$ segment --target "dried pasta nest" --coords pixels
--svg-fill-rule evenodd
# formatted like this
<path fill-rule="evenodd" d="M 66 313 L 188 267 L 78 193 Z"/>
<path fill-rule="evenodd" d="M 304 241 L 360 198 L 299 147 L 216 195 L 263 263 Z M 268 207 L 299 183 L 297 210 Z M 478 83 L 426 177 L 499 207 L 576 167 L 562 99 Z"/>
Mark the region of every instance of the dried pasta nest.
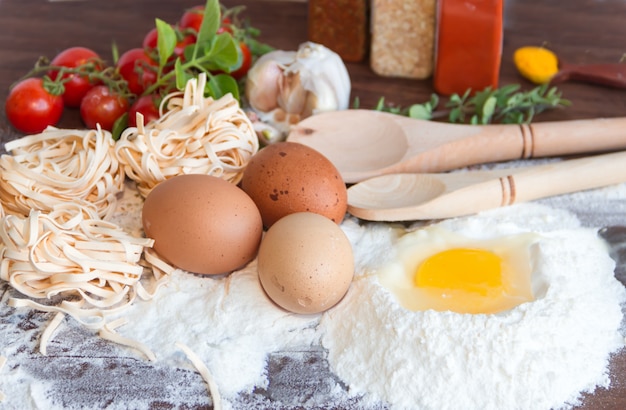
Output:
<path fill-rule="evenodd" d="M 89 130 L 71 130 L 49 127 L 41 133 L 28 136 L 6 143 L 5 148 L 11 155 L 0 156 L 0 197 L 5 213 L 26 216 L 32 210 L 51 211 L 56 205 L 68 202 L 82 202 L 94 204 L 98 215 L 103 218 L 111 216 L 114 211 L 117 200 L 116 195 L 123 190 L 125 175 L 115 156 L 113 139 L 109 132 L 101 129 Z"/>
<path fill-rule="evenodd" d="M 137 127 L 126 128 L 116 145 L 116 154 L 128 177 L 136 182 L 140 194 L 145 197 L 160 182 L 179 174 L 206 174 L 219 177 L 237 184 L 241 179 L 245 168 L 251 157 L 259 150 L 259 142 L 252 124 L 233 96 L 229 94 L 217 100 L 204 97 L 206 79 L 205 74 L 188 81 L 184 92 L 171 94 L 165 98 L 161 105 L 162 116 L 157 120 L 144 124 L 140 113 L 137 117 Z"/>
<path fill-rule="evenodd" d="M 9 302 L 14 306 L 30 306 L 40 310 L 67 313 L 90 327 L 102 327 L 105 312 L 116 312 L 130 305 L 138 295 L 143 298 L 150 298 L 140 282 L 144 269 L 139 263 L 145 248 L 152 247 L 153 239 L 132 237 L 116 225 L 99 218 L 95 208 L 75 203 L 67 203 L 55 206 L 48 214 L 35 209 L 26 217 L 18 215 L 6 215 L 0 221 L 0 253 L 2 260 L 0 267 L 0 279 L 8 281 L 13 288 L 31 299 L 13 299 Z M 35 302 L 44 299 L 50 300 L 61 296 L 61 302 L 49 304 Z"/>

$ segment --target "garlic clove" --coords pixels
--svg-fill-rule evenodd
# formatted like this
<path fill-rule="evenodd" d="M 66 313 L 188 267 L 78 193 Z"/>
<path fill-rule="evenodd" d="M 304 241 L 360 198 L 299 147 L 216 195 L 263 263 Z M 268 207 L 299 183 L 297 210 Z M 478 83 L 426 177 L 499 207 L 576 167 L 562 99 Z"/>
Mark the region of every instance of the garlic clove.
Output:
<path fill-rule="evenodd" d="M 280 84 L 283 78 L 283 69 L 276 60 L 269 58 L 265 55 L 259 59 L 259 60 L 250 70 L 247 77 L 245 91 L 247 100 L 253 109 L 262 112 L 268 112 L 278 107 L 278 95 L 280 91 Z"/>
<path fill-rule="evenodd" d="M 287 73 L 279 84 L 280 91 L 277 98 L 278 106 L 283 108 L 288 113 L 300 113 L 303 111 L 309 91 L 303 88 L 300 79 L 301 78 L 299 73 Z"/>

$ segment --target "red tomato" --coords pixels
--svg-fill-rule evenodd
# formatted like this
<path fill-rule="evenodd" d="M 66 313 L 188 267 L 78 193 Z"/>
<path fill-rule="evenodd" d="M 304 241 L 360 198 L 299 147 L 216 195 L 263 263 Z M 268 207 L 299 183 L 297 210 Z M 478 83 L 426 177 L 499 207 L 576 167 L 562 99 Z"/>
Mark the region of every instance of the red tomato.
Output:
<path fill-rule="evenodd" d="M 230 73 L 231 76 L 236 79 L 240 79 L 246 75 L 250 68 L 252 63 L 252 56 L 249 47 L 245 43 L 241 42 L 240 45 L 240 50 L 242 58 L 240 67 Z"/>
<path fill-rule="evenodd" d="M 175 56 L 181 57 L 181 60 L 184 60 L 184 51 L 187 46 L 195 43 L 196 39 L 196 37 L 192 35 L 188 35 L 183 38 L 183 39 L 179 41 L 175 47 L 174 52 Z"/>
<path fill-rule="evenodd" d="M 182 30 L 189 29 L 193 30 L 197 33 L 199 32 L 202 22 L 203 22 L 204 6 L 195 6 L 184 13 L 181 18 L 178 25 Z M 218 34 L 225 32 L 228 32 L 232 34 L 232 30 L 230 26 L 232 23 L 229 17 L 224 17 L 222 20 L 221 27 L 217 31 Z"/>
<path fill-rule="evenodd" d="M 67 73 L 63 75 L 63 79 L 70 79 L 64 83 L 65 90 L 63 94 L 63 100 L 66 106 L 74 108 L 79 107 L 81 101 L 84 96 L 95 84 L 90 82 L 86 76 L 80 76 L 76 74 Z M 91 61 L 100 62 L 100 57 L 93 50 L 83 47 L 73 47 L 64 50 L 54 57 L 50 64 L 54 66 L 61 66 L 71 68 L 76 68 L 82 66 Z M 58 71 L 54 70 L 48 73 L 51 79 L 55 80 L 58 75 Z"/>
<path fill-rule="evenodd" d="M 132 93 L 139 95 L 143 93 L 145 89 L 152 85 L 156 82 L 158 64 L 152 60 L 143 48 L 133 48 L 121 55 L 117 63 L 117 67 L 121 76 L 127 81 L 129 89 Z"/>
<path fill-rule="evenodd" d="M 233 31 L 230 25 L 232 24 L 230 18 L 226 17 L 225 16 L 222 20 L 221 25 L 217 30 L 217 34 L 220 34 L 226 32 L 233 34 Z"/>
<path fill-rule="evenodd" d="M 196 33 L 199 32 L 203 20 L 204 6 L 195 6 L 185 12 L 182 16 L 179 22 L 179 27 L 182 29 L 193 29 Z"/>
<path fill-rule="evenodd" d="M 136 117 L 137 113 L 141 113 L 144 118 L 144 124 L 146 124 L 150 121 L 160 118 L 159 109 L 157 105 L 158 101 L 155 96 L 147 95 L 139 98 L 134 102 L 130 108 L 128 121 L 129 125 L 135 127 L 137 124 Z"/>
<path fill-rule="evenodd" d="M 114 93 L 106 85 L 99 85 L 92 88 L 84 97 L 80 107 L 80 112 L 82 120 L 88 128 L 95 129 L 98 122 L 103 129 L 111 131 L 116 120 L 128 111 L 129 103 L 127 99 Z"/>
<path fill-rule="evenodd" d="M 152 29 L 145 35 L 145 36 L 142 43 L 143 48 L 152 49 L 156 48 L 157 47 L 158 37 L 158 32 L 156 28 L 156 27 Z"/>
<path fill-rule="evenodd" d="M 175 47 L 174 52 L 175 57 L 184 57 L 184 50 L 187 46 L 195 43 L 196 39 L 196 35 L 187 35 L 178 41 Z M 142 43 L 143 48 L 148 50 L 152 49 L 156 49 L 158 44 L 158 32 L 156 28 L 154 28 L 146 34 Z M 175 58 L 172 59 L 173 62 Z"/>
<path fill-rule="evenodd" d="M 60 95 L 53 95 L 45 89 L 41 78 L 29 78 L 20 82 L 11 89 L 9 94 L 5 103 L 5 110 L 7 118 L 16 129 L 25 133 L 38 133 L 44 130 L 48 125 L 56 125 L 59 121 L 62 115 L 64 106 L 63 99 Z"/>

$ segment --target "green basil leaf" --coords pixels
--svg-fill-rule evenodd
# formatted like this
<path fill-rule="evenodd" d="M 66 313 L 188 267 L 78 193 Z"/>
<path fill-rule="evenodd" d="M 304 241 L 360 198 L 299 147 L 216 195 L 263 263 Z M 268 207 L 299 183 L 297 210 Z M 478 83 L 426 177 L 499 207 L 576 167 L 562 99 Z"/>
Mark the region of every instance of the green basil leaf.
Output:
<path fill-rule="evenodd" d="M 519 84 L 509 84 L 503 86 L 499 89 L 499 93 L 500 93 L 506 96 L 507 95 L 517 92 L 521 87 Z"/>
<path fill-rule="evenodd" d="M 224 33 L 216 36 L 207 44 L 204 53 L 204 60 L 201 66 L 209 71 L 231 71 L 239 62 L 239 48 L 237 43 L 229 33 Z"/>
<path fill-rule="evenodd" d="M 253 38 L 247 38 L 246 43 L 249 48 L 251 52 L 254 56 L 260 56 L 274 50 L 275 48 L 271 46 L 264 43 L 262 43 Z"/>
<path fill-rule="evenodd" d="M 207 86 L 209 93 L 213 98 L 218 99 L 228 94 L 232 94 L 235 99 L 240 100 L 239 88 L 236 80 L 232 76 L 225 74 L 220 74 L 211 77 L 209 81 L 207 82 Z"/>
<path fill-rule="evenodd" d="M 385 99 L 386 98 L 382 97 L 378 100 L 376 107 L 375 106 L 374 110 L 379 111 L 380 111 L 384 110 L 385 106 Z"/>
<path fill-rule="evenodd" d="M 197 37 L 193 53 L 193 57 L 196 57 L 201 52 L 203 45 L 214 37 L 221 23 L 221 12 L 219 0 L 207 0 L 204 11 L 203 18 Z"/>
<path fill-rule="evenodd" d="M 175 31 L 172 26 L 164 21 L 157 18 L 156 21 L 156 26 L 158 35 L 157 40 L 157 46 L 159 58 L 159 64 L 161 68 L 165 66 L 169 58 L 173 55 L 177 40 Z"/>
<path fill-rule="evenodd" d="M 481 118 L 483 124 L 488 124 L 495 111 L 497 99 L 495 96 L 491 95 L 485 101 L 482 107 Z"/>
<path fill-rule="evenodd" d="M 192 45 L 187 45 L 183 50 L 184 61 L 191 61 L 195 58 L 193 54 L 194 54 L 196 48 L 196 44 L 190 44 Z"/>
<path fill-rule="evenodd" d="M 120 55 L 119 53 L 119 49 L 115 41 L 112 44 L 112 56 L 114 66 L 119 60 Z"/>
<path fill-rule="evenodd" d="M 462 115 L 463 113 L 460 107 L 456 107 L 458 108 L 451 109 L 449 115 L 449 120 L 451 123 L 455 123 L 461 121 L 463 121 L 463 117 Z"/>
<path fill-rule="evenodd" d="M 450 105 L 454 104 L 458 104 L 462 103 L 461 98 L 458 94 L 454 93 L 449 98 L 449 103 Z"/>
<path fill-rule="evenodd" d="M 181 60 L 178 57 L 175 63 L 175 67 L 174 67 L 176 75 L 176 88 L 181 91 L 185 89 L 188 80 L 192 78 L 192 75 L 188 73 L 183 69 Z"/>
<path fill-rule="evenodd" d="M 432 117 L 432 110 L 430 105 L 420 104 L 414 104 L 409 109 L 409 117 L 417 119 L 430 120 Z"/>
<path fill-rule="evenodd" d="M 238 44 L 229 33 L 224 33 L 216 36 L 214 39 L 214 43 L 212 49 L 213 60 L 215 64 L 221 67 L 233 69 L 241 65 L 241 60 L 242 58 Z"/>
<path fill-rule="evenodd" d="M 128 126 L 128 113 L 125 113 L 122 115 L 114 122 L 111 133 L 113 138 L 116 142 L 120 137 L 122 133 Z"/>
<path fill-rule="evenodd" d="M 433 108 L 435 108 L 438 106 L 439 102 L 439 97 L 437 94 L 433 93 L 431 96 L 430 103 Z"/>

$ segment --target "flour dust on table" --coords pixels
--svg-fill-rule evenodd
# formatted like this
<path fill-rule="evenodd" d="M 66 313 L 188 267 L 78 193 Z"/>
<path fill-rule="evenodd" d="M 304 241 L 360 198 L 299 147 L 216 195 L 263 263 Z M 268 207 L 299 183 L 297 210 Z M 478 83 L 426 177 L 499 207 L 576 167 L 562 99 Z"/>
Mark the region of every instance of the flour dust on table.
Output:
<path fill-rule="evenodd" d="M 576 406 L 582 393 L 610 385 L 608 366 L 611 355 L 624 347 L 623 306 L 626 300 L 626 289 L 613 277 L 614 261 L 609 257 L 606 244 L 598 238 L 597 228 L 583 227 L 577 215 L 559 207 L 536 203 L 516 205 L 468 217 L 412 225 L 365 223 L 348 216 L 341 225 L 353 247 L 356 267 L 355 278 L 344 300 L 323 314 L 299 315 L 284 311 L 269 300 L 259 283 L 255 260 L 239 272 L 217 277 L 196 276 L 176 269 L 151 300 L 139 300 L 119 315 L 127 323 L 115 329 L 119 336 L 135 342 L 138 349 L 106 342 L 67 319 L 51 338 L 48 353 L 72 368 L 76 361 L 72 343 L 87 345 L 102 376 L 94 374 L 93 379 L 105 382 L 123 369 L 109 365 L 109 359 L 116 356 L 160 370 L 161 382 L 136 373 L 136 382 L 148 397 L 159 388 L 173 407 L 206 406 L 212 402 L 208 389 L 180 390 L 171 387 L 181 383 L 202 385 L 197 376 L 197 366 L 179 346 L 187 346 L 209 371 L 225 409 L 284 408 L 298 404 L 310 408 L 327 408 L 335 404 L 356 403 L 354 409 L 451 409 L 455 408 L 486 409 L 528 408 L 546 409 Z M 538 236 L 530 254 L 533 268 L 534 300 L 495 314 L 477 314 L 409 310 L 402 307 L 393 293 L 380 284 L 378 272 L 397 257 L 397 243 L 403 238 L 434 227 L 479 240 L 529 233 Z M 6 336 L 0 352 L 7 362 L 0 372 L 0 391 L 5 394 L 3 408 L 82 408 L 87 402 L 67 402 L 62 396 L 70 387 L 58 385 L 50 374 L 38 374 L 30 364 L 34 360 L 49 360 L 36 352 L 39 334 L 52 315 L 31 315 L 30 310 L 10 308 L 0 303 L 0 329 Z M 260 398 L 257 392 L 270 389 L 272 360 L 282 360 L 280 366 L 304 362 L 330 375 L 312 387 L 310 394 L 298 396 L 290 403 L 288 395 Z M 141 197 L 128 185 L 116 219 L 129 233 L 140 234 Z M 107 408 L 150 408 L 150 400 L 126 402 L 121 388 L 116 399 Z M 289 372 L 295 386 L 302 382 L 303 371 L 296 366 Z M 605 189 L 601 195 L 624 195 L 623 186 Z M 327 361 L 310 360 L 318 350 Z M 151 352 L 155 359 L 150 363 L 144 352 Z M 4 287 L 4 300 L 12 291 Z M 19 315 L 20 321 L 3 320 Z"/>

